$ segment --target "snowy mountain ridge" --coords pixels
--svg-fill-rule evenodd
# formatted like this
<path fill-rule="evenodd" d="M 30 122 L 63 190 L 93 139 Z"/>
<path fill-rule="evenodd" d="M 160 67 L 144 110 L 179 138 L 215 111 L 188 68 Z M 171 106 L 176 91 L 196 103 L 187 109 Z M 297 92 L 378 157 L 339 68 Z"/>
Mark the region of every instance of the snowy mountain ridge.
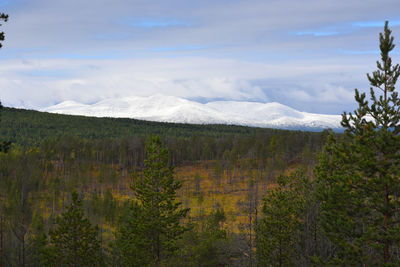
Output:
<path fill-rule="evenodd" d="M 103 100 L 93 104 L 84 104 L 73 101 L 65 101 L 53 106 L 48 107 L 41 110 L 47 112 L 63 114 L 102 117 L 131 118 L 152 121 L 181 123 L 202 124 L 228 124 L 269 128 L 292 129 L 319 130 L 327 128 L 340 129 L 341 115 L 330 115 L 301 112 L 289 107 L 276 102 L 267 103 L 255 102 L 229 101 L 219 101 L 209 102 L 205 104 L 173 96 L 154 95 L 148 97 L 130 96 L 132 97 L 115 98 Z"/>

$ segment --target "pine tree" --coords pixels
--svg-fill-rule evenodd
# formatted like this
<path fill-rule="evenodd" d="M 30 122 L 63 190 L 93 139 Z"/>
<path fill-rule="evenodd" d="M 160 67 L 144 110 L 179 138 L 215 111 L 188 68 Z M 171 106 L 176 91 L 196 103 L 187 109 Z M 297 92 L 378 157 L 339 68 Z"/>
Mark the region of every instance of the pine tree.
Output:
<path fill-rule="evenodd" d="M 268 190 L 264 199 L 263 210 L 263 216 L 259 222 L 257 230 L 257 257 L 259 266 L 293 266 L 298 265 L 303 253 L 299 249 L 304 222 L 303 213 L 304 215 L 306 201 L 305 194 L 305 187 L 309 182 L 301 171 L 299 171 L 289 176 L 280 176 L 277 180 L 277 186 Z"/>
<path fill-rule="evenodd" d="M 97 266 L 101 265 L 100 244 L 97 227 L 92 226 L 88 219 L 84 218 L 82 206 L 82 201 L 79 197 L 77 192 L 73 192 L 71 195 L 72 200 L 70 205 L 66 207 L 66 212 L 57 218 L 57 227 L 50 232 L 51 245 L 56 256 L 54 260 L 56 266 Z"/>
<path fill-rule="evenodd" d="M 321 225 L 327 236 L 336 248 L 336 252 L 332 256 L 332 263 L 343 265 L 392 266 L 400 264 L 400 259 L 397 252 L 400 248 L 400 203 L 399 199 L 400 193 L 400 100 L 395 89 L 395 85 L 400 74 L 400 68 L 398 64 L 393 67 L 389 52 L 394 49 L 393 37 L 386 21 L 384 31 L 380 36 L 381 61 L 376 62 L 378 70 L 367 76 L 371 85 L 370 92 L 370 104 L 366 99 L 366 94 L 355 90 L 355 98 L 358 103 L 358 109 L 353 113 L 344 113 L 342 117 L 342 125 L 345 129 L 345 137 L 340 141 L 331 136 L 315 170 L 318 186 L 318 196 L 321 201 Z"/>
<path fill-rule="evenodd" d="M 131 205 L 127 216 L 121 220 L 116 236 L 116 245 L 119 252 L 122 263 L 131 266 L 141 266 L 148 265 L 159 266 L 162 260 L 167 258 L 177 249 L 176 242 L 182 235 L 185 231 L 185 227 L 181 225 L 181 220 L 186 216 L 188 209 L 181 209 L 181 203 L 176 200 L 176 191 L 181 187 L 181 183 L 175 180 L 173 167 L 168 165 L 168 150 L 162 146 L 159 136 L 148 140 L 146 146 L 147 157 L 142 175 L 140 177 L 136 177 L 135 181 L 131 187 L 134 192 L 135 197 Z"/>
<path fill-rule="evenodd" d="M 143 212 L 142 207 L 139 206 L 137 202 L 133 201 L 125 209 L 121 214 L 115 235 L 115 245 L 113 249 L 116 265 L 125 266 L 150 266 L 153 262 L 151 251 L 151 237 L 145 234 L 151 230 L 148 225 Z"/>

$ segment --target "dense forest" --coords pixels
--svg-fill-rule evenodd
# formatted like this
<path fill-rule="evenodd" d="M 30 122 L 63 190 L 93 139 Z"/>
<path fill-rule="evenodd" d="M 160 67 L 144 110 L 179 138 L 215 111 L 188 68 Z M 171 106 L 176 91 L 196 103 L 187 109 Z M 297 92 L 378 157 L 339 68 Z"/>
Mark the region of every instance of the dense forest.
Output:
<path fill-rule="evenodd" d="M 148 122 L 129 119 L 95 118 L 52 114 L 11 108 L 2 108 L 0 127 L 0 266 L 400 266 L 400 99 L 394 87 L 400 74 L 400 65 L 393 65 L 389 53 L 394 47 L 388 23 L 380 37 L 381 61 L 377 63 L 378 70 L 367 76 L 372 87 L 367 101 L 365 93 L 354 92 L 358 107 L 354 113 L 343 113 L 342 124 L 345 134 L 336 134 L 328 130 L 321 132 L 290 131 L 221 125 L 194 125 Z"/>
<path fill-rule="evenodd" d="M 192 125 L 157 123 L 123 119 L 95 118 L 80 117 L 4 108 L 0 130 L 4 139 L 12 142 L 9 153 L 2 153 L 1 170 L 2 222 L 2 258 L 5 265 L 17 265 L 25 261 L 29 263 L 31 255 L 40 255 L 32 238 L 38 235 L 49 239 L 49 231 L 58 225 L 57 218 L 67 210 L 72 199 L 72 193 L 76 191 L 81 199 L 81 208 L 91 223 L 98 226 L 98 237 L 101 241 L 102 259 L 108 259 L 106 265 L 112 264 L 121 265 L 116 259 L 111 245 L 116 239 L 116 230 L 125 216 L 134 193 L 130 187 L 143 172 L 147 155 L 146 142 L 150 136 L 160 136 L 163 144 L 169 149 L 167 166 L 176 166 L 175 177 L 183 186 L 177 190 L 177 196 L 185 209 L 190 208 L 183 221 L 188 229 L 179 243 L 188 250 L 181 265 L 215 266 L 219 264 L 241 266 L 249 262 L 255 262 L 254 247 L 254 231 L 263 195 L 266 189 L 275 183 L 276 176 L 299 166 L 310 172 L 315 160 L 315 153 L 321 150 L 330 132 L 326 131 L 321 133 L 254 128 L 218 125 Z M 35 227 L 39 227 L 42 233 L 35 233 Z M 197 250 L 205 250 L 202 257 Z M 191 244 L 195 236 L 198 243 Z M 199 258 L 192 258 L 190 254 L 196 254 Z"/>

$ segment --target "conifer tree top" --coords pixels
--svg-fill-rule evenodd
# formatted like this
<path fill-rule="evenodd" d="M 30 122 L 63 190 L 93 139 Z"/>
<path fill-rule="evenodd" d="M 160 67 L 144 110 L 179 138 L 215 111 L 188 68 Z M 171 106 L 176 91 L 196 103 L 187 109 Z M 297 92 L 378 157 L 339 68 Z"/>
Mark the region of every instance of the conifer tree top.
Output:
<path fill-rule="evenodd" d="M 393 65 L 392 60 L 389 54 L 395 48 L 394 39 L 388 26 L 388 21 L 386 21 L 383 32 L 379 34 L 380 48 L 380 61 L 376 62 L 377 66 L 377 70 L 371 73 L 366 75 L 370 83 L 370 103 L 366 98 L 366 93 L 361 93 L 355 88 L 355 98 L 358 103 L 358 107 L 354 114 L 343 112 L 341 125 L 345 128 L 347 133 L 352 134 L 361 135 L 368 129 L 372 131 L 389 130 L 396 134 L 400 132 L 400 115 L 399 110 L 400 100 L 398 94 L 395 90 L 396 83 L 400 75 L 400 68 L 399 64 Z M 379 89 L 377 95 L 375 88 Z"/>
<path fill-rule="evenodd" d="M 391 35 L 391 31 L 388 26 L 388 21 L 385 21 L 384 32 L 379 34 L 381 62 L 380 61 L 376 61 L 378 70 L 374 71 L 371 75 L 367 74 L 368 79 L 371 85 L 372 86 L 378 88 L 384 92 L 385 95 L 388 92 L 393 92 L 395 88 L 395 85 L 400 74 L 399 69 L 399 63 L 392 67 L 392 61 L 389 53 L 395 48 L 394 39 Z"/>

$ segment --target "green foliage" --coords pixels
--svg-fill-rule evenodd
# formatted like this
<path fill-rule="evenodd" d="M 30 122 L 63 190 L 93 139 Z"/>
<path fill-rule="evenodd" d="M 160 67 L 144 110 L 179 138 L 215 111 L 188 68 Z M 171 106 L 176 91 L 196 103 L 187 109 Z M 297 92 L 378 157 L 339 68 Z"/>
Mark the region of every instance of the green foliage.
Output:
<path fill-rule="evenodd" d="M 264 162 L 267 156 L 273 156 L 278 161 L 288 162 L 294 159 L 303 150 L 304 146 L 312 146 L 314 152 L 322 147 L 324 140 L 320 133 L 256 128 L 226 125 L 199 125 L 149 122 L 132 119 L 100 118 L 54 114 L 27 110 L 16 109 L 5 107 L 3 111 L 2 121 L 0 125 L 0 136 L 18 146 L 30 147 L 35 146 L 43 148 L 49 156 L 62 152 L 70 152 L 63 155 L 67 156 L 74 152 L 77 158 L 88 158 L 89 153 L 99 152 L 104 163 L 118 163 L 123 166 L 142 165 L 146 135 L 159 135 L 170 152 L 170 162 L 175 165 L 190 161 L 224 159 L 230 153 L 229 160 L 233 162 L 237 159 L 250 156 Z M 274 152 L 266 153 L 269 149 L 271 137 L 275 139 Z"/>
<path fill-rule="evenodd" d="M 2 141 L 0 144 L 0 152 L 2 152 L 6 153 L 10 150 L 11 146 L 11 142 L 9 141 Z"/>
<path fill-rule="evenodd" d="M 212 212 L 206 221 L 202 232 L 199 233 L 199 239 L 198 246 L 195 248 L 194 257 L 196 264 L 194 265 L 203 267 L 210 266 L 227 266 L 229 258 L 226 254 L 227 250 L 223 249 L 227 247 L 228 240 L 226 230 L 223 229 L 222 224 L 226 220 L 226 216 L 224 210 L 219 208 Z"/>
<path fill-rule="evenodd" d="M 344 139 L 340 140 L 331 137 L 323 152 L 315 171 L 318 184 L 318 196 L 321 202 L 321 225 L 326 235 L 335 246 L 336 251 L 331 258 L 331 263 L 343 265 L 396 266 L 400 264 L 398 253 L 400 241 L 400 225 L 398 219 L 400 215 L 400 203 L 398 199 L 400 195 L 400 122 L 400 100 L 394 86 L 400 74 L 400 65 L 393 66 L 389 53 L 394 47 L 393 38 L 386 22 L 384 32 L 380 37 L 381 62 L 377 62 L 378 70 L 367 76 L 371 84 L 370 97 L 371 103 L 367 102 L 365 93 L 360 94 L 356 89 L 355 98 L 358 103 L 358 109 L 353 113 L 343 114 L 342 124 L 346 129 Z M 372 86 L 378 88 L 381 92 L 378 98 Z"/>
<path fill-rule="evenodd" d="M 245 245 L 243 243 L 238 242 L 228 235 L 227 231 L 224 226 L 224 222 L 226 221 L 226 216 L 224 210 L 221 208 L 217 208 L 210 213 L 205 219 L 196 224 L 192 224 L 188 231 L 184 233 L 183 238 L 179 241 L 180 249 L 175 256 L 168 261 L 166 265 L 168 266 L 181 267 L 192 266 L 207 267 L 230 266 L 242 266 L 242 264 L 236 265 L 237 259 L 241 257 L 241 250 Z"/>
<path fill-rule="evenodd" d="M 73 189 L 86 194 L 83 204 L 86 216 L 93 223 L 99 224 L 103 244 L 113 242 L 112 230 L 121 227 L 117 219 L 121 214 L 120 204 L 125 197 L 132 196 L 128 187 L 129 173 L 143 169 L 144 155 L 144 141 L 142 137 L 124 137 L 113 139 L 97 139 L 91 140 L 75 136 L 65 136 L 43 141 L 39 147 L 27 148 L 24 143 L 14 143 L 8 154 L 0 153 L 0 203 L 3 208 L 3 264 L 20 265 L 23 253 L 21 237 L 25 237 L 26 246 L 26 265 L 31 263 L 30 243 L 35 236 L 32 215 L 41 214 L 44 219 L 45 234 L 55 224 L 56 218 L 64 209 L 68 201 L 68 196 Z M 261 168 L 273 178 L 274 174 L 269 168 L 253 163 L 264 161 L 252 152 L 256 144 L 269 146 L 271 135 L 278 139 L 276 149 L 280 152 L 279 157 L 284 157 L 285 161 L 292 161 L 298 158 L 304 146 L 310 146 L 316 149 L 320 144 L 320 134 L 314 133 L 267 130 L 259 131 L 257 135 L 240 133 L 231 136 L 210 132 L 210 136 L 176 137 L 165 137 L 164 141 L 170 148 L 169 161 L 182 166 L 196 164 L 212 166 L 213 162 L 199 161 L 203 142 L 210 142 L 211 152 L 217 158 L 225 154 L 225 159 L 220 159 L 222 171 L 227 172 L 231 156 L 236 161 L 231 168 L 232 184 L 238 183 L 239 173 L 242 177 L 255 174 L 247 168 Z M 199 169 L 197 178 L 193 178 L 193 185 L 188 185 L 181 192 L 185 200 L 189 199 L 187 193 L 191 194 L 191 187 L 196 189 L 198 201 L 187 203 L 201 206 L 206 209 L 210 206 L 206 172 L 213 174 L 212 169 L 208 170 Z M 235 235 L 235 245 L 231 242 L 232 232 L 227 231 L 228 241 L 218 241 L 218 254 L 229 258 L 238 248 L 237 243 L 244 252 L 247 248 L 245 238 Z M 228 213 L 228 221 L 239 219 L 242 211 L 238 211 L 236 219 L 232 219 L 232 214 Z M 282 140 L 293 145 L 288 149 L 282 145 Z M 200 216 L 196 218 L 202 226 L 206 219 Z M 254 157 L 251 164 L 247 164 L 249 156 Z M 246 258 L 245 253 L 236 258 Z M 24 215 L 24 223 L 22 224 L 22 210 Z M 108 249 L 103 245 L 103 251 Z M 16 124 L 20 123 L 17 117 Z M 252 131 L 256 129 L 247 128 Z"/>
<path fill-rule="evenodd" d="M 29 264 L 29 266 L 50 266 L 53 262 L 53 258 L 55 257 L 54 252 L 51 247 L 48 246 L 48 238 L 45 231 L 43 219 L 41 215 L 35 214 L 33 219 L 32 228 L 33 232 L 27 241 L 27 261 Z"/>
<path fill-rule="evenodd" d="M 180 239 L 186 228 L 181 225 L 181 220 L 186 217 L 188 209 L 181 209 L 181 202 L 176 201 L 176 191 L 181 187 L 181 183 L 175 180 L 173 167 L 168 165 L 168 150 L 163 147 L 160 138 L 157 137 L 148 139 L 146 146 L 146 151 L 147 157 L 144 164 L 143 174 L 136 178 L 132 188 L 135 198 L 129 210 L 129 216 L 121 220 L 120 227 L 116 234 L 116 243 L 120 250 L 122 261 L 126 264 L 133 260 L 141 264 L 152 264 L 159 265 L 161 261 L 169 257 L 177 250 L 176 241 Z"/>
<path fill-rule="evenodd" d="M 257 230 L 257 248 L 258 264 L 261 266 L 295 266 L 303 256 L 303 252 L 300 248 L 304 225 L 304 216 L 306 204 L 306 194 L 309 193 L 307 186 L 309 182 L 304 176 L 304 173 L 299 171 L 289 176 L 280 176 L 277 181 L 277 186 L 268 190 L 264 199 L 263 210 L 263 216 L 259 223 Z"/>
<path fill-rule="evenodd" d="M 113 196 L 110 188 L 107 188 L 107 189 L 104 194 L 103 199 L 103 205 L 105 219 L 109 222 L 113 222 L 117 211 L 118 205 L 117 201 L 115 200 Z"/>
<path fill-rule="evenodd" d="M 102 262 L 101 248 L 98 236 L 98 228 L 92 226 L 88 219 L 84 218 L 82 207 L 82 201 L 79 197 L 77 192 L 73 192 L 71 195 L 71 203 L 63 214 L 57 218 L 57 227 L 53 230 L 50 231 L 51 249 L 52 247 L 54 256 L 53 263 L 56 266 L 99 266 Z"/>
<path fill-rule="evenodd" d="M 115 233 L 115 244 L 113 252 L 117 263 L 122 266 L 149 266 L 153 263 L 152 252 L 152 246 L 150 236 L 146 234 L 151 231 L 142 209 L 136 201 L 133 201 L 126 210 L 126 211 L 121 214 L 119 221 L 117 230 Z"/>
<path fill-rule="evenodd" d="M 3 110 L 2 123 L 0 126 L 0 134 L 7 139 L 19 144 L 34 145 L 40 145 L 44 140 L 49 138 L 53 139 L 65 136 L 77 136 L 84 139 L 97 140 L 101 140 L 128 137 L 144 137 L 149 134 L 158 135 L 162 137 L 183 137 L 197 139 L 194 137 L 208 136 L 212 138 L 230 135 L 240 135 L 247 136 L 255 132 L 255 128 L 239 126 L 219 125 L 199 125 L 175 123 L 168 123 L 145 121 L 133 119 L 113 118 L 102 118 L 78 116 L 54 114 L 29 110 L 18 109 L 5 107 Z M 275 133 L 277 130 L 266 129 L 262 132 L 268 132 Z"/>

